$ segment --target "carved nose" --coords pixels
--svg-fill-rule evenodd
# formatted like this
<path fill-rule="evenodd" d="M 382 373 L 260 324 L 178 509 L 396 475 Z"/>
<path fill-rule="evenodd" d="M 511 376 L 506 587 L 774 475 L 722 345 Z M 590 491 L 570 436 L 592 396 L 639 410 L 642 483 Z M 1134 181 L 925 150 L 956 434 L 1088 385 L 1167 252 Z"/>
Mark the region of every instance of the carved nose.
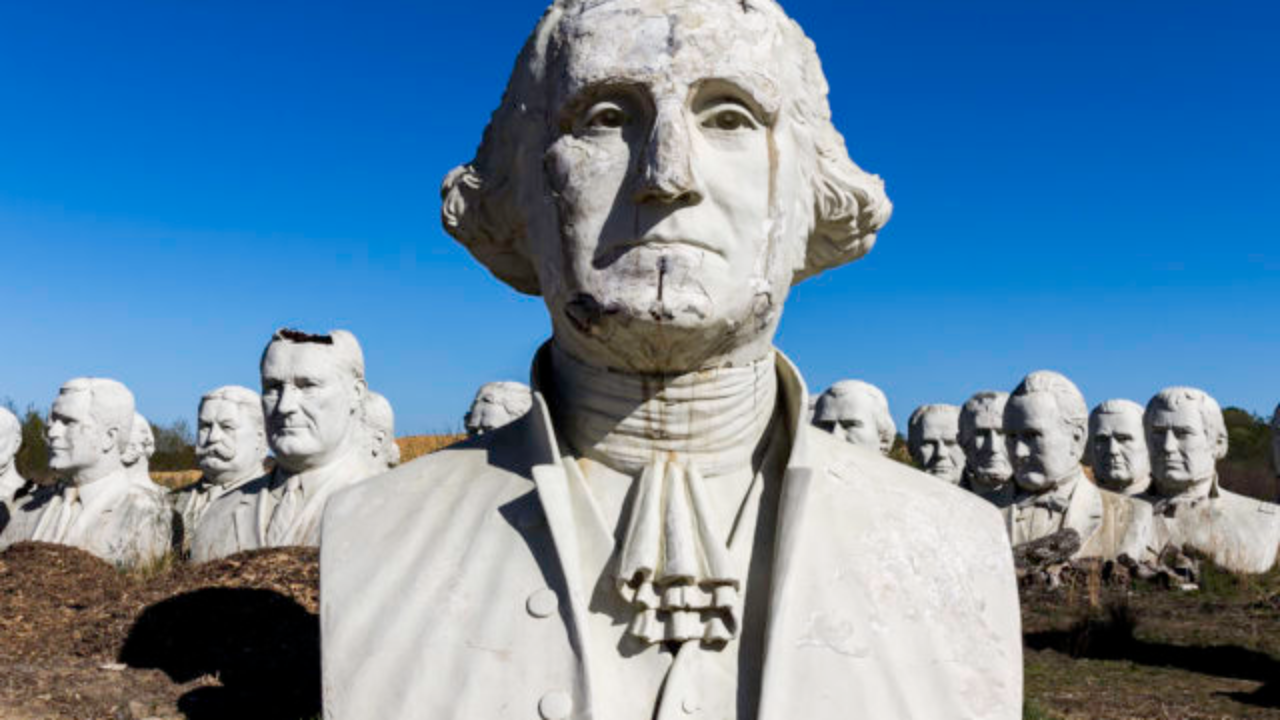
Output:
<path fill-rule="evenodd" d="M 639 170 L 639 180 L 635 198 L 636 203 L 651 203 L 692 205 L 701 202 L 703 197 L 693 165 L 691 138 L 686 121 L 678 111 L 659 112 L 647 141 Z"/>

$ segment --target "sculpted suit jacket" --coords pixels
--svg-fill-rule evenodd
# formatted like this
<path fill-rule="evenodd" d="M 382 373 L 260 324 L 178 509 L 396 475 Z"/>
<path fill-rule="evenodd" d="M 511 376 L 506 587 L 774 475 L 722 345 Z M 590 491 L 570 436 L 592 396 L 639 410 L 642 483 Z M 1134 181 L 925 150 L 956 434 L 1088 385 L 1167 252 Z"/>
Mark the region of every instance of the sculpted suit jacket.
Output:
<path fill-rule="evenodd" d="M 583 578 L 564 465 L 544 398 L 535 392 L 534 408 L 523 418 L 490 434 L 410 463 L 338 494 L 330 502 L 323 522 L 321 602 L 325 717 L 334 720 L 546 718 L 610 719 L 612 698 L 599 693 L 586 605 L 595 578 Z M 757 717 L 769 720 L 1019 719 L 1022 713 L 1022 664 L 1019 608 L 1010 548 L 997 511 L 990 504 L 956 487 L 811 428 L 804 422 L 805 390 L 795 369 L 779 354 L 780 393 L 794 441 L 781 487 Z M 699 680 L 681 666 L 682 652 L 671 668 L 653 717 L 735 720 L 697 703 Z"/>
<path fill-rule="evenodd" d="M 1280 545 L 1280 506 L 1220 489 L 1215 478 L 1212 495 L 1199 503 L 1180 507 L 1175 506 L 1157 516 L 1156 545 L 1160 548 L 1172 544 L 1180 547 L 1188 545 L 1212 558 L 1216 564 L 1236 572 L 1247 573 L 1265 573 L 1275 566 Z M 1163 505 L 1168 500 L 1151 494 L 1146 497 L 1153 502 Z"/>
<path fill-rule="evenodd" d="M 1152 506 L 1145 501 L 1102 490 L 1081 473 L 1062 520 L 1061 529 L 1075 529 L 1080 536 L 1081 547 L 1074 557 L 1114 559 L 1123 553 L 1136 561 L 1150 560 L 1157 551 Z M 1011 538 L 1020 508 L 1016 503 L 1002 510 Z"/>

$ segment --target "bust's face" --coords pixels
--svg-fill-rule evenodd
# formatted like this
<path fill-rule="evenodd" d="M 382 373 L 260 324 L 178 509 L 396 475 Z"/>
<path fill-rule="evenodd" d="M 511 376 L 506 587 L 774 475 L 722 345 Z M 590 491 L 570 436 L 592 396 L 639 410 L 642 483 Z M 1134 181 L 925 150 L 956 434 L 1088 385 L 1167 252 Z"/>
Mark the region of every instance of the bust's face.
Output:
<path fill-rule="evenodd" d="M 876 420 L 876 410 L 872 400 L 862 393 L 848 393 L 840 395 L 826 395 L 821 398 L 815 411 L 813 424 L 819 428 L 831 433 L 851 444 L 881 451 L 881 443 Z"/>
<path fill-rule="evenodd" d="M 924 471 L 951 484 L 958 484 L 961 480 L 965 462 L 965 456 L 958 440 L 958 426 L 957 417 L 954 413 L 929 412 L 922 419 L 918 449 L 919 459 Z"/>
<path fill-rule="evenodd" d="M 83 391 L 59 394 L 50 410 L 46 432 L 49 445 L 49 464 L 51 469 L 60 473 L 72 475 L 100 464 L 106 456 L 114 453 L 114 440 L 107 436 L 108 430 L 94 419 L 91 412 L 92 393 Z"/>
<path fill-rule="evenodd" d="M 13 466 L 15 456 L 21 445 L 21 426 L 9 427 L 7 423 L 0 423 L 0 474 L 7 473 Z"/>
<path fill-rule="evenodd" d="M 229 400 L 214 398 L 201 403 L 198 419 L 196 453 L 199 467 L 208 479 L 216 483 L 247 476 L 261 470 L 264 457 L 264 440 L 258 427 L 249 415 L 250 410 L 241 404 Z"/>
<path fill-rule="evenodd" d="M 357 410 L 363 400 L 359 382 L 340 366 L 329 346 L 312 343 L 278 342 L 270 344 L 262 365 L 262 398 L 269 443 L 281 465 L 293 471 L 300 471 L 324 466 L 349 449 L 359 425 Z"/>
<path fill-rule="evenodd" d="M 964 450 L 969 471 L 991 484 L 1004 484 L 1012 477 L 1012 467 L 1009 461 L 1003 430 L 1003 413 L 992 409 L 986 409 L 974 415 L 972 433 L 967 436 Z"/>
<path fill-rule="evenodd" d="M 154 435 L 146 422 L 135 419 L 131 429 L 130 439 L 122 456 L 123 462 L 128 466 L 134 466 L 140 463 L 143 471 L 147 469 L 149 459 L 154 452 L 155 446 Z"/>
<path fill-rule="evenodd" d="M 1078 470 L 1084 439 L 1084 432 L 1070 426 L 1062 420 L 1055 401 L 1049 393 L 1035 392 L 1030 394 L 1010 397 L 1004 417 L 1007 448 L 1012 461 L 1016 483 L 1024 490 L 1035 493 L 1051 490 Z"/>
<path fill-rule="evenodd" d="M 1095 424 L 1090 440 L 1094 471 L 1098 484 L 1108 489 L 1122 491 L 1136 482 L 1142 481 L 1150 476 L 1150 462 L 1146 444 L 1141 415 L 1135 412 L 1101 413 L 1096 417 Z"/>
<path fill-rule="evenodd" d="M 1201 482 L 1210 481 L 1215 471 L 1215 447 L 1204 426 L 1202 417 L 1194 402 L 1184 402 L 1177 409 L 1159 408 L 1152 412 L 1147 440 L 1151 451 L 1152 474 L 1162 487 L 1176 491 L 1185 490 Z"/>
<path fill-rule="evenodd" d="M 555 126 L 544 157 L 545 183 L 558 212 L 540 212 L 555 222 L 534 222 L 530 232 L 540 282 L 560 344 L 573 355 L 617 367 L 656 371 L 698 364 L 707 353 L 724 354 L 745 346 L 769 346 L 793 270 L 774 260 L 777 242 L 806 243 L 808 237 L 782 237 L 773 208 L 791 205 L 799 185 L 783 159 L 794 156 L 781 112 L 774 51 L 754 35 L 735 3 L 694 0 L 665 3 L 656 12 L 652 3 L 619 0 L 600 4 L 571 20 L 577 32 L 553 59 L 549 76 L 562 78 L 552 100 Z"/>

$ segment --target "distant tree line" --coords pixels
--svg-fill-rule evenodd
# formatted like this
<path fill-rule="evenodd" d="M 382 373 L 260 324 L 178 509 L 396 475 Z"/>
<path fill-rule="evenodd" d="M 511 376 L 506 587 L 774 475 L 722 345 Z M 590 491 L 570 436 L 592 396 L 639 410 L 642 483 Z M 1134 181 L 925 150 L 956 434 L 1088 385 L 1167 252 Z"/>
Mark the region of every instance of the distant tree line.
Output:
<path fill-rule="evenodd" d="M 46 413 L 29 404 L 25 411 L 19 412 L 11 400 L 7 400 L 2 403 L 20 419 L 22 430 L 22 445 L 15 460 L 21 476 L 40 482 L 49 482 L 54 478 L 49 466 L 49 450 L 46 435 Z M 195 435 L 188 421 L 184 419 L 179 419 L 165 425 L 150 424 L 156 443 L 155 452 L 150 461 L 150 470 L 155 471 L 178 471 L 196 469 L 195 446 Z"/>

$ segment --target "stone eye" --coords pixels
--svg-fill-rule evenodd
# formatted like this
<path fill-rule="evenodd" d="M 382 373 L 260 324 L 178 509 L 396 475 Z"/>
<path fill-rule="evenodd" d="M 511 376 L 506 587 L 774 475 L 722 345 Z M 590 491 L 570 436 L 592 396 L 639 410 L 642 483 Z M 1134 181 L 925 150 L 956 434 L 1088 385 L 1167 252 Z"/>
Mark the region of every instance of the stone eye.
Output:
<path fill-rule="evenodd" d="M 736 108 L 724 108 L 716 112 L 703 122 L 703 127 L 724 131 L 753 130 L 757 126 L 746 113 Z"/>
<path fill-rule="evenodd" d="M 587 128 L 614 129 L 622 128 L 626 123 L 628 117 L 621 109 L 613 105 L 606 105 L 593 110 L 586 121 Z"/>

